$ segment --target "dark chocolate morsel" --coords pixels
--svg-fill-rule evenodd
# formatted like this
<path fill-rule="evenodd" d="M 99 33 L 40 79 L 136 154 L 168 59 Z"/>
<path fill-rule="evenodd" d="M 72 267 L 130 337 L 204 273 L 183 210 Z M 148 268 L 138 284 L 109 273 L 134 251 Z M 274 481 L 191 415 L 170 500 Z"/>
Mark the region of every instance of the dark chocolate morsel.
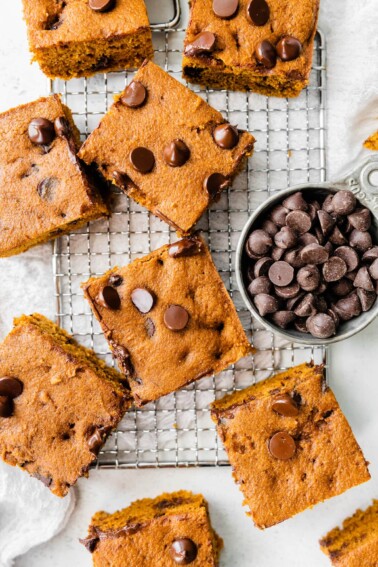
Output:
<path fill-rule="evenodd" d="M 352 213 L 356 207 L 357 202 L 356 198 L 352 192 L 347 190 L 340 190 L 333 196 L 332 200 L 332 204 L 333 212 L 339 215 L 348 215 Z"/>
<path fill-rule="evenodd" d="M 274 261 L 278 261 L 281 260 L 285 253 L 285 249 L 277 247 L 278 246 L 273 246 L 271 253 L 272 258 Z"/>
<path fill-rule="evenodd" d="M 248 241 L 248 246 L 249 250 L 258 255 L 264 255 L 268 253 L 273 244 L 272 238 L 266 232 L 261 229 L 257 229 L 252 232 L 249 236 Z"/>
<path fill-rule="evenodd" d="M 87 439 L 89 451 L 97 455 L 100 449 L 104 442 L 104 438 L 105 438 L 104 432 L 97 428 L 93 429 Z"/>
<path fill-rule="evenodd" d="M 270 215 L 270 220 L 276 224 L 277 226 L 281 227 L 285 226 L 286 222 L 286 217 L 289 212 L 289 209 L 281 205 L 277 205 L 271 210 Z"/>
<path fill-rule="evenodd" d="M 291 459 L 295 455 L 296 451 L 296 445 L 294 440 L 292 436 L 288 433 L 284 431 L 281 431 L 276 433 L 270 438 L 269 443 L 269 451 L 272 456 L 277 459 L 285 461 Z"/>
<path fill-rule="evenodd" d="M 79 542 L 91 553 L 93 553 L 95 550 L 99 541 L 99 538 L 97 537 L 87 537 L 89 538 L 79 539 Z"/>
<path fill-rule="evenodd" d="M 274 237 L 276 233 L 277 233 L 279 229 L 277 225 L 272 221 L 268 219 L 267 219 L 262 223 L 261 228 L 266 232 L 272 237 Z"/>
<path fill-rule="evenodd" d="M 193 256 L 201 253 L 203 249 L 203 245 L 200 239 L 195 237 L 188 237 L 180 240 L 169 246 L 168 251 L 168 255 L 173 258 Z"/>
<path fill-rule="evenodd" d="M 89 6 L 93 11 L 100 12 L 106 12 L 110 11 L 114 8 L 116 4 L 116 0 L 89 0 Z"/>
<path fill-rule="evenodd" d="M 332 256 L 328 261 L 324 263 L 322 269 L 323 277 L 326 282 L 334 282 L 338 281 L 346 275 L 347 271 L 347 266 L 344 260 L 337 256 Z"/>
<path fill-rule="evenodd" d="M 296 318 L 295 314 L 291 311 L 287 311 L 285 310 L 283 311 L 278 311 L 272 314 L 271 319 L 274 324 L 281 328 L 286 329 Z"/>
<path fill-rule="evenodd" d="M 291 61 L 298 58 L 302 52 L 302 45 L 300 41 L 296 38 L 291 36 L 285 36 L 281 38 L 276 47 L 277 53 L 279 58 L 283 61 Z"/>
<path fill-rule="evenodd" d="M 229 19 L 235 16 L 238 10 L 239 4 L 239 0 L 213 0 L 213 11 L 216 16 L 223 19 Z"/>
<path fill-rule="evenodd" d="M 289 263 L 289 264 L 295 268 L 300 268 L 304 266 L 306 264 L 304 263 L 301 257 L 301 249 L 302 248 L 298 247 L 287 251 L 285 251 L 284 260 Z"/>
<path fill-rule="evenodd" d="M 288 264 L 287 262 L 283 261 L 279 261 L 274 263 L 273 263 L 269 270 L 268 275 L 270 280 L 275 286 L 284 287 L 288 286 L 293 280 L 294 276 L 294 271 L 293 267 Z"/>
<path fill-rule="evenodd" d="M 272 290 L 272 284 L 267 276 L 256 277 L 248 286 L 248 291 L 251 296 L 254 296 L 260 294 L 270 294 Z"/>
<path fill-rule="evenodd" d="M 257 46 L 255 52 L 255 56 L 257 61 L 267 69 L 275 68 L 277 57 L 276 50 L 270 41 L 266 40 L 262 40 Z"/>
<path fill-rule="evenodd" d="M 338 246 L 342 246 L 343 245 L 348 244 L 348 240 L 345 237 L 340 230 L 338 226 L 335 226 L 329 237 L 329 241 L 333 244 Z"/>
<path fill-rule="evenodd" d="M 287 417 L 295 417 L 299 414 L 299 410 L 297 405 L 294 399 L 290 395 L 286 393 L 287 394 L 282 394 L 275 397 L 271 406 L 272 410 L 282 416 Z"/>
<path fill-rule="evenodd" d="M 189 319 L 189 315 L 185 308 L 181 306 L 177 305 L 170 305 L 166 310 L 164 314 L 164 322 L 167 328 L 173 331 L 179 331 L 183 329 L 187 326 Z"/>
<path fill-rule="evenodd" d="M 14 406 L 12 398 L 11 398 L 7 396 L 0 395 L 0 418 L 6 418 L 10 417 L 13 413 Z"/>
<path fill-rule="evenodd" d="M 281 287 L 277 286 L 275 288 L 275 292 L 278 297 L 282 299 L 290 299 L 294 298 L 298 296 L 300 292 L 300 287 L 297 281 L 290 284 L 291 285 Z"/>
<path fill-rule="evenodd" d="M 175 139 L 163 149 L 163 156 L 164 160 L 169 166 L 174 167 L 180 167 L 184 165 L 188 160 L 190 156 L 190 151 L 187 145 L 183 141 L 179 139 Z"/>
<path fill-rule="evenodd" d="M 357 230 L 358 229 L 354 229 L 351 233 L 349 238 L 349 242 L 350 246 L 354 248 L 358 251 L 363 253 L 372 247 L 373 243 L 372 242 L 372 238 L 369 232 L 365 232 Z"/>
<path fill-rule="evenodd" d="M 329 194 L 325 199 L 322 205 L 322 210 L 324 210 L 330 214 L 334 212 L 333 206 L 332 204 L 333 198 L 333 194 Z"/>
<path fill-rule="evenodd" d="M 145 322 L 145 326 L 146 330 L 148 336 L 151 337 L 155 334 L 155 329 L 156 331 L 155 325 L 152 319 L 150 318 L 146 318 Z"/>
<path fill-rule="evenodd" d="M 0 396 L 7 396 L 12 399 L 16 398 L 22 394 L 23 390 L 23 383 L 18 378 L 14 377 L 5 376 L 0 378 Z"/>
<path fill-rule="evenodd" d="M 274 239 L 275 245 L 281 248 L 286 249 L 293 248 L 297 243 L 297 234 L 293 229 L 288 226 L 284 226 L 275 236 Z M 286 216 L 288 216 L 292 213 L 288 213 L 290 214 Z"/>
<path fill-rule="evenodd" d="M 294 326 L 297 331 L 308 334 L 307 326 L 306 325 L 307 319 L 305 318 L 297 318 L 294 322 Z"/>
<path fill-rule="evenodd" d="M 138 108 L 142 106 L 146 102 L 147 96 L 147 91 L 145 87 L 141 82 L 137 81 L 132 81 L 126 88 L 120 100 L 126 106 L 130 108 Z"/>
<path fill-rule="evenodd" d="M 375 287 L 372 280 L 368 269 L 367 266 L 362 266 L 358 271 L 354 280 L 353 285 L 355 287 L 363 289 L 367 291 L 373 292 L 375 291 Z"/>
<path fill-rule="evenodd" d="M 378 259 L 375 259 L 372 263 L 369 268 L 369 273 L 371 277 L 375 280 L 378 280 Z"/>
<path fill-rule="evenodd" d="M 118 287 L 123 284 L 123 279 L 120 275 L 116 274 L 112 274 L 109 278 L 108 281 L 109 285 L 113 286 L 114 287 Z"/>
<path fill-rule="evenodd" d="M 359 257 L 356 251 L 352 248 L 348 246 L 339 246 L 334 252 L 334 256 L 336 256 L 343 259 L 347 267 L 347 273 L 354 271 L 358 267 L 359 263 Z"/>
<path fill-rule="evenodd" d="M 40 198 L 46 201 L 50 202 L 54 200 L 56 192 L 56 190 L 60 183 L 59 179 L 55 177 L 49 177 L 40 181 L 37 187 L 37 191 Z"/>
<path fill-rule="evenodd" d="M 278 309 L 278 303 L 277 299 L 273 296 L 269 294 L 263 293 L 259 293 L 254 298 L 254 303 L 261 317 L 263 317 L 268 314 L 275 313 Z"/>
<path fill-rule="evenodd" d="M 54 126 L 55 132 L 58 137 L 68 138 L 71 134 L 71 130 L 70 125 L 68 120 L 65 116 L 61 116 L 56 118 L 54 122 Z"/>
<path fill-rule="evenodd" d="M 297 276 L 297 281 L 300 286 L 303 290 L 308 292 L 315 291 L 318 287 L 320 283 L 320 273 L 318 268 L 314 265 L 308 265 L 299 269 Z"/>
<path fill-rule="evenodd" d="M 319 222 L 321 230 L 324 236 L 328 236 L 331 232 L 333 228 L 335 225 L 336 221 L 330 214 L 323 210 L 318 210 L 317 215 Z"/>
<path fill-rule="evenodd" d="M 346 297 L 341 299 L 337 303 L 333 305 L 333 308 L 341 320 L 346 321 L 351 319 L 360 315 L 362 308 L 357 292 L 353 292 Z"/>
<path fill-rule="evenodd" d="M 154 168 L 155 162 L 154 154 L 148 149 L 143 147 L 137 147 L 131 151 L 130 156 L 130 160 L 133 167 L 139 172 L 145 174 L 150 172 Z"/>
<path fill-rule="evenodd" d="M 28 130 L 28 135 L 30 140 L 34 143 L 40 145 L 49 146 L 56 136 L 55 132 L 54 125 L 51 121 L 44 118 L 35 118 L 29 123 Z"/>
<path fill-rule="evenodd" d="M 342 278 L 338 281 L 333 284 L 331 288 L 332 293 L 339 297 L 344 297 L 353 291 L 353 282 L 348 279 L 344 277 L 345 278 Z"/>
<path fill-rule="evenodd" d="M 298 239 L 298 245 L 302 246 L 302 247 L 306 246 L 310 244 L 319 244 L 319 241 L 317 237 L 313 234 L 308 232 L 301 235 Z"/>
<path fill-rule="evenodd" d="M 294 230 L 294 231 L 300 235 L 308 232 L 311 228 L 312 223 L 310 215 L 306 211 L 297 210 L 296 211 L 292 211 L 288 214 L 286 218 L 286 222 L 287 226 Z"/>
<path fill-rule="evenodd" d="M 305 263 L 314 264 L 322 264 L 328 260 L 329 254 L 326 249 L 322 246 L 314 243 L 315 244 L 310 244 L 304 247 L 301 252 L 301 258 Z"/>
<path fill-rule="evenodd" d="M 211 31 L 206 31 L 202 32 L 196 36 L 191 44 L 186 46 L 185 53 L 190 56 L 198 56 L 211 53 L 215 49 L 216 37 Z"/>
<path fill-rule="evenodd" d="M 235 147 L 238 143 L 239 139 L 239 133 L 237 128 L 228 123 L 224 123 L 216 126 L 213 132 L 213 137 L 215 142 L 220 148 L 225 149 L 231 149 Z"/>
<path fill-rule="evenodd" d="M 370 229 L 371 225 L 371 215 L 370 211 L 366 208 L 360 208 L 362 209 L 355 210 L 355 212 L 349 215 L 348 218 L 349 223 L 356 229 L 360 231 L 364 232 Z"/>
<path fill-rule="evenodd" d="M 367 263 L 372 262 L 377 259 L 378 259 L 378 246 L 376 245 L 370 249 L 365 252 L 362 257 L 362 261 Z"/>
<path fill-rule="evenodd" d="M 198 553 L 198 549 L 196 544 L 191 539 L 187 538 L 181 538 L 173 541 L 170 549 L 170 553 L 173 560 L 176 564 L 183 565 L 187 565 L 193 562 L 196 558 Z"/>
<path fill-rule="evenodd" d="M 204 182 L 204 188 L 208 193 L 212 199 L 215 199 L 219 193 L 230 185 L 230 179 L 220 173 L 213 173 L 206 178 Z"/>
<path fill-rule="evenodd" d="M 154 304 L 154 298 L 152 294 L 146 289 L 142 288 L 135 288 L 131 293 L 131 300 L 134 305 L 138 310 L 141 313 L 145 314 L 151 311 Z"/>
<path fill-rule="evenodd" d="M 375 302 L 377 297 L 377 295 L 374 290 L 374 292 L 370 292 L 363 289 L 357 289 L 357 295 L 360 301 L 361 306 L 363 312 L 369 311 Z"/>
<path fill-rule="evenodd" d="M 251 0 L 247 6 L 247 17 L 249 21 L 253 24 L 257 26 L 264 26 L 268 22 L 270 15 L 270 11 L 268 3 L 264 0 Z"/>
<path fill-rule="evenodd" d="M 103 306 L 103 307 L 108 308 L 114 310 L 119 310 L 121 303 L 120 297 L 117 291 L 114 287 L 110 286 L 105 286 L 100 292 L 97 298 L 97 302 Z"/>
<path fill-rule="evenodd" d="M 323 339 L 328 338 L 336 334 L 336 326 L 333 317 L 328 314 L 324 313 L 318 313 L 314 315 L 309 317 L 306 322 L 307 328 L 311 335 L 317 338 Z"/>
<path fill-rule="evenodd" d="M 292 211 L 307 211 L 309 207 L 309 206 L 303 197 L 302 193 L 300 192 L 296 192 L 285 199 L 282 203 L 283 206 Z"/>
<path fill-rule="evenodd" d="M 316 301 L 315 296 L 311 293 L 307 293 L 294 309 L 294 313 L 299 317 L 307 317 L 316 314 L 316 309 L 315 305 Z"/>

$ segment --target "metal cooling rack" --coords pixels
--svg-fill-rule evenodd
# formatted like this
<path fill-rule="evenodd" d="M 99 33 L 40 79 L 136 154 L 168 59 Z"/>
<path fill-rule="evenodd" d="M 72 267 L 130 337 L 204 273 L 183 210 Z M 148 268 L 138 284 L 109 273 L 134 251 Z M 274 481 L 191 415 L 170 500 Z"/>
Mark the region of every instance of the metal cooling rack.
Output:
<path fill-rule="evenodd" d="M 234 256 L 241 230 L 251 212 L 271 194 L 293 184 L 325 181 L 325 106 L 326 82 L 324 37 L 319 31 L 316 36 L 314 59 L 310 85 L 297 99 L 287 100 L 264 97 L 256 94 L 194 89 L 231 122 L 252 132 L 256 138 L 255 152 L 246 168 L 198 224 L 210 246 L 214 261 L 233 300 L 248 336 L 258 350 L 254 356 L 239 362 L 216 377 L 205 378 L 152 404 L 128 412 L 99 455 L 97 466 L 110 468 L 151 467 L 228 464 L 226 455 L 218 440 L 208 407 L 210 402 L 233 390 L 243 388 L 279 369 L 283 369 L 305 361 L 326 362 L 326 348 L 283 343 L 279 338 L 258 325 L 246 308 L 237 289 L 234 271 Z M 112 266 L 125 264 L 177 238 L 169 227 L 118 191 L 113 189 L 113 213 L 110 219 L 93 222 L 89 226 L 54 241 L 53 257 L 58 323 L 110 364 L 114 362 L 100 328 L 82 294 L 80 284 L 91 276 L 102 274 Z M 94 129 L 113 101 L 113 95 L 121 91 L 132 78 L 134 72 L 119 72 L 66 82 L 57 80 L 51 83 L 51 92 L 60 93 L 64 101 L 72 110 L 83 139 Z M 155 62 L 181 81 L 181 54 L 187 18 L 186 7 L 177 0 L 165 3 L 169 12 L 161 22 L 161 4 L 151 1 L 150 21 L 157 22 L 152 25 L 155 50 Z"/>

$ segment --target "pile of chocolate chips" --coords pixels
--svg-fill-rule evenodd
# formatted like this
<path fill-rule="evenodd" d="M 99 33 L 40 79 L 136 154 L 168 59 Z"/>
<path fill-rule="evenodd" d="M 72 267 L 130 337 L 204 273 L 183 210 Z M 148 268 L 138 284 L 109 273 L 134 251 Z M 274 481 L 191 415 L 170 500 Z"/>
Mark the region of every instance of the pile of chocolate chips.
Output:
<path fill-rule="evenodd" d="M 280 328 L 292 328 L 322 339 L 334 336 L 340 323 L 357 317 L 363 312 L 370 310 L 375 302 L 378 292 L 378 245 L 373 240 L 371 230 L 372 219 L 370 211 L 359 203 L 351 191 L 341 190 L 334 194 L 329 193 L 313 194 L 298 192 L 291 195 L 276 206 L 263 218 L 259 228 L 251 231 L 245 246 L 247 261 L 245 267 L 249 293 L 260 315 L 267 318 Z"/>

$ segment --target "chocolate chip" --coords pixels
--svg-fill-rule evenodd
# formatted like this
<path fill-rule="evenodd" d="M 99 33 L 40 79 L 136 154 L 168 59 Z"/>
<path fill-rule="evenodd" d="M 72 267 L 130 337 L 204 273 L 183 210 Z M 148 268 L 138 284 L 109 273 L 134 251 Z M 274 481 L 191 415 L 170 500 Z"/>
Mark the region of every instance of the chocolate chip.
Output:
<path fill-rule="evenodd" d="M 291 311 L 287 311 L 286 310 L 282 311 L 276 311 L 278 312 L 272 314 L 271 319 L 274 324 L 281 328 L 286 329 L 296 318 L 295 314 Z"/>
<path fill-rule="evenodd" d="M 265 293 L 261 293 L 256 295 L 254 299 L 254 303 L 261 317 L 263 317 L 268 314 L 275 313 L 278 309 L 278 303 L 277 299 L 273 296 Z"/>
<path fill-rule="evenodd" d="M 131 163 L 136 170 L 141 173 L 145 174 L 150 172 L 154 167 L 155 163 L 155 159 L 153 153 L 149 149 L 142 147 L 136 147 L 130 154 L 130 159 Z"/>
<path fill-rule="evenodd" d="M 179 331 L 183 329 L 187 326 L 189 319 L 189 315 L 185 308 L 181 306 L 177 305 L 170 305 L 166 310 L 164 314 L 164 322 L 167 328 L 173 331 Z"/>
<path fill-rule="evenodd" d="M 332 203 L 334 194 L 330 194 L 328 195 L 327 195 L 322 205 L 322 210 L 324 210 L 330 214 L 334 212 L 333 206 Z"/>
<path fill-rule="evenodd" d="M 273 263 L 269 270 L 268 275 L 271 282 L 275 285 L 280 287 L 284 287 L 289 285 L 293 281 L 294 275 L 294 271 L 293 267 L 288 264 L 287 262 L 283 261 L 280 261 Z"/>
<path fill-rule="evenodd" d="M 369 232 L 364 232 L 354 229 L 350 235 L 349 242 L 350 246 L 354 248 L 360 252 L 365 252 L 372 247 L 372 238 Z"/>
<path fill-rule="evenodd" d="M 274 68 L 276 64 L 277 56 L 275 47 L 271 43 L 271 42 L 267 40 L 262 40 L 257 46 L 255 52 L 255 56 L 257 61 L 267 69 Z"/>
<path fill-rule="evenodd" d="M 42 200 L 49 201 L 49 202 L 53 201 L 56 195 L 56 190 L 60 182 L 56 177 L 48 177 L 39 182 L 37 189 L 38 194 Z"/>
<path fill-rule="evenodd" d="M 135 186 L 134 184 L 128 175 L 122 172 L 118 171 L 114 171 L 112 175 L 112 176 L 115 181 L 116 185 L 124 191 L 127 191 L 130 186 Z"/>
<path fill-rule="evenodd" d="M 303 197 L 302 193 L 300 192 L 296 192 L 285 199 L 282 203 L 283 206 L 292 211 L 307 211 L 309 208 L 309 206 Z"/>
<path fill-rule="evenodd" d="M 120 100 L 126 106 L 130 108 L 138 108 L 144 105 L 146 101 L 147 97 L 147 91 L 144 85 L 139 81 L 132 81 L 126 88 Z"/>
<path fill-rule="evenodd" d="M 302 290 L 298 295 L 286 301 L 286 304 L 287 310 L 293 310 L 300 302 L 303 298 L 304 298 L 305 294 Z"/>
<path fill-rule="evenodd" d="M 94 429 L 96 430 L 92 431 L 87 440 L 89 451 L 97 455 L 104 441 L 104 433 L 99 430 L 100 429 Z"/>
<path fill-rule="evenodd" d="M 23 391 L 23 383 L 19 379 L 14 377 L 5 376 L 0 379 L 0 396 L 7 396 L 12 399 L 17 397 L 21 395 Z"/>
<path fill-rule="evenodd" d="M 370 229 L 371 225 L 371 215 L 370 211 L 366 208 L 362 208 L 357 210 L 353 213 L 348 216 L 348 220 L 353 227 L 358 230 L 364 232 Z"/>
<path fill-rule="evenodd" d="M 269 451 L 272 456 L 277 459 L 285 461 L 291 459 L 295 455 L 296 451 L 296 445 L 294 440 L 291 435 L 284 431 L 281 431 L 276 433 L 270 438 L 269 443 Z"/>
<path fill-rule="evenodd" d="M 146 289 L 142 288 L 135 288 L 131 293 L 131 300 L 134 305 L 141 313 L 145 314 L 151 311 L 154 304 L 154 298 L 152 294 Z"/>
<path fill-rule="evenodd" d="M 272 285 L 268 277 L 266 276 L 259 276 L 261 277 L 257 277 L 249 284 L 248 289 L 249 294 L 252 296 L 260 294 L 269 294 L 272 290 Z"/>
<path fill-rule="evenodd" d="M 261 276 L 265 276 L 268 272 L 270 267 L 273 263 L 273 259 L 268 257 L 265 257 L 258 259 L 254 267 L 254 277 L 256 278 Z"/>
<path fill-rule="evenodd" d="M 316 313 L 316 309 L 315 305 L 316 301 L 315 296 L 311 293 L 307 293 L 294 309 L 294 313 L 299 317 L 307 317 Z"/>
<path fill-rule="evenodd" d="M 97 298 L 97 302 L 103 306 L 103 307 L 108 308 L 113 310 L 117 310 L 120 308 L 121 304 L 120 296 L 114 287 L 109 286 L 105 286 L 100 292 Z"/>
<path fill-rule="evenodd" d="M 301 252 L 302 248 L 295 248 L 293 249 L 285 252 L 284 259 L 288 263 L 295 268 L 301 268 L 306 263 L 302 260 L 301 256 Z"/>
<path fill-rule="evenodd" d="M 215 199 L 219 193 L 230 185 L 230 179 L 226 177 L 220 173 L 213 173 L 205 179 L 204 184 L 204 188 L 208 193 L 212 199 Z"/>
<path fill-rule="evenodd" d="M 187 162 L 190 157 L 190 151 L 187 145 L 183 141 L 179 139 L 175 139 L 163 149 L 163 156 L 164 160 L 169 166 L 174 167 L 181 167 Z"/>
<path fill-rule="evenodd" d="M 268 22 L 270 15 L 270 11 L 269 6 L 265 0 L 251 0 L 247 6 L 247 19 L 253 24 L 257 26 L 264 26 Z"/>
<path fill-rule="evenodd" d="M 55 132 L 58 137 L 67 138 L 71 135 L 71 128 L 68 119 L 64 116 L 60 116 L 55 119 L 54 124 L 54 128 Z"/>
<path fill-rule="evenodd" d="M 337 226 L 335 226 L 329 237 L 329 241 L 333 244 L 339 246 L 340 246 L 344 245 L 348 243 L 347 239 L 345 237 Z"/>
<path fill-rule="evenodd" d="M 145 322 L 145 326 L 146 330 L 148 336 L 151 337 L 155 334 L 155 325 L 152 319 L 150 318 L 146 318 Z"/>
<path fill-rule="evenodd" d="M 293 398 L 288 394 L 282 394 L 275 397 L 271 407 L 273 411 L 284 417 L 295 417 L 299 414 L 299 410 L 297 405 Z"/>
<path fill-rule="evenodd" d="M 278 261 L 283 257 L 285 253 L 285 249 L 274 246 L 272 249 L 271 254 L 272 258 L 274 261 Z"/>
<path fill-rule="evenodd" d="M 332 202 L 332 206 L 333 210 L 336 214 L 343 215 L 348 215 L 352 213 L 356 207 L 357 202 L 355 197 L 353 193 L 347 190 L 339 190 L 333 197 Z"/>
<path fill-rule="evenodd" d="M 55 138 L 55 133 L 54 124 L 49 120 L 42 118 L 34 118 L 30 123 L 28 127 L 28 135 L 30 140 L 34 143 L 40 145 L 48 146 Z"/>
<path fill-rule="evenodd" d="M 375 291 L 373 292 L 367 291 L 364 289 L 357 289 L 357 295 L 360 301 L 361 307 L 363 312 L 369 311 L 375 302 L 377 297 L 377 295 Z"/>
<path fill-rule="evenodd" d="M 378 246 L 373 246 L 373 247 L 365 252 L 362 257 L 362 260 L 367 263 L 372 262 L 376 259 L 378 259 Z"/>
<path fill-rule="evenodd" d="M 229 19 L 235 16 L 238 10 L 239 4 L 239 0 L 213 0 L 213 10 L 215 15 L 223 19 Z"/>
<path fill-rule="evenodd" d="M 275 288 L 275 292 L 278 297 L 284 299 L 290 299 L 294 298 L 298 296 L 300 292 L 300 287 L 297 281 L 290 284 L 291 285 L 281 287 L 277 286 Z"/>
<path fill-rule="evenodd" d="M 274 240 L 275 244 L 280 248 L 286 249 L 291 248 L 295 246 L 297 242 L 297 235 L 295 231 L 287 226 L 285 226 L 275 235 Z"/>
<path fill-rule="evenodd" d="M 312 264 L 321 264 L 327 261 L 329 257 L 329 254 L 326 249 L 322 246 L 314 243 L 315 244 L 310 244 L 304 247 L 301 252 L 301 258 L 305 263 Z"/>
<path fill-rule="evenodd" d="M 334 284 L 331 289 L 333 294 L 334 294 L 339 297 L 344 297 L 353 291 L 353 283 L 349 280 L 344 277 Z"/>
<path fill-rule="evenodd" d="M 328 213 L 325 211 L 321 210 L 317 212 L 317 215 L 319 222 L 321 230 L 324 236 L 328 236 L 331 232 L 336 223 L 335 219 Z"/>
<path fill-rule="evenodd" d="M 355 291 L 346 297 L 341 299 L 335 304 L 334 304 L 333 308 L 342 321 L 347 321 L 355 317 L 359 316 L 362 310 L 361 304 L 358 296 Z"/>
<path fill-rule="evenodd" d="M 272 221 L 268 219 L 266 219 L 261 226 L 262 229 L 266 232 L 272 237 L 274 237 L 276 233 L 277 233 L 279 229 L 277 225 Z"/>
<path fill-rule="evenodd" d="M 198 56 L 211 53 L 215 49 L 216 37 L 212 32 L 206 31 L 202 32 L 195 37 L 192 43 L 187 46 L 185 50 L 185 53 L 190 56 Z"/>
<path fill-rule="evenodd" d="M 89 0 L 88 2 L 89 6 L 93 11 L 100 12 L 107 12 L 113 9 L 115 9 L 114 8 L 116 4 L 116 0 Z"/>
<path fill-rule="evenodd" d="M 369 273 L 371 277 L 375 280 L 378 280 L 378 259 L 375 259 L 372 263 L 369 268 Z"/>
<path fill-rule="evenodd" d="M 235 147 L 238 143 L 239 139 L 239 133 L 237 128 L 227 123 L 216 126 L 213 132 L 213 138 L 217 145 L 223 149 L 231 149 Z"/>
<path fill-rule="evenodd" d="M 109 285 L 113 286 L 114 287 L 118 287 L 123 284 L 123 279 L 120 275 L 116 274 L 112 274 L 109 278 L 108 281 Z"/>
<path fill-rule="evenodd" d="M 250 235 L 248 239 L 248 246 L 249 250 L 258 255 L 264 255 L 269 251 L 273 244 L 272 238 L 264 231 L 261 229 L 253 231 Z"/>
<path fill-rule="evenodd" d="M 169 246 L 168 251 L 168 255 L 173 258 L 186 257 L 193 256 L 201 253 L 203 249 L 202 241 L 198 238 L 193 237 L 191 238 L 184 238 Z"/>
<path fill-rule="evenodd" d="M 187 538 L 181 538 L 173 541 L 171 545 L 170 552 L 172 558 L 175 563 L 181 565 L 187 565 L 191 563 L 196 559 L 198 552 L 197 546 L 191 539 Z"/>
<path fill-rule="evenodd" d="M 286 222 L 286 217 L 289 212 L 289 210 L 285 207 L 281 205 L 278 205 L 273 208 L 270 213 L 270 218 L 277 226 L 281 227 L 285 226 Z"/>
<path fill-rule="evenodd" d="M 306 325 L 307 319 L 303 318 L 299 318 L 294 321 L 294 326 L 297 331 L 308 334 L 307 326 Z"/>
<path fill-rule="evenodd" d="M 286 225 L 292 229 L 300 235 L 307 233 L 311 229 L 312 223 L 311 218 L 309 214 L 300 210 L 292 211 L 288 214 L 286 218 Z"/>
<path fill-rule="evenodd" d="M 291 36 L 284 36 L 278 43 L 276 47 L 278 56 L 282 61 L 291 61 L 298 58 L 302 52 L 302 45 L 300 41 L 296 38 Z"/>
<path fill-rule="evenodd" d="M 368 268 L 365 266 L 359 269 L 353 283 L 354 288 L 355 287 L 364 289 L 364 290 L 373 292 L 375 291 L 375 287 L 369 273 Z"/>
<path fill-rule="evenodd" d="M 346 264 L 347 268 L 347 272 L 351 272 L 355 270 L 359 264 L 359 258 L 357 252 L 349 246 L 340 246 L 334 251 L 334 255 L 338 257 L 343 259 Z"/>
<path fill-rule="evenodd" d="M 336 329 L 337 329 L 340 323 L 340 321 L 339 317 L 333 308 L 327 310 L 327 314 L 331 316 L 335 323 Z"/>
<path fill-rule="evenodd" d="M 6 396 L 0 395 L 0 417 L 6 418 L 10 417 L 13 413 L 14 406 L 13 401 L 10 397 Z"/>
<path fill-rule="evenodd" d="M 328 261 L 324 263 L 322 269 L 323 277 L 326 282 L 332 282 L 339 281 L 347 272 L 347 266 L 344 260 L 337 256 L 332 256 Z"/>
<path fill-rule="evenodd" d="M 329 315 L 325 313 L 318 313 L 308 318 L 306 323 L 308 331 L 310 332 L 312 336 L 322 339 L 329 338 L 336 334 L 336 327 L 334 319 Z"/>
<path fill-rule="evenodd" d="M 297 276 L 297 281 L 301 288 L 305 291 L 313 291 L 317 289 L 320 283 L 320 273 L 318 269 L 315 265 L 308 265 L 299 269 Z"/>
<path fill-rule="evenodd" d="M 319 240 L 318 239 L 314 234 L 310 233 L 305 233 L 298 238 L 298 245 L 301 245 L 302 247 L 306 246 L 310 244 L 319 244 Z"/>

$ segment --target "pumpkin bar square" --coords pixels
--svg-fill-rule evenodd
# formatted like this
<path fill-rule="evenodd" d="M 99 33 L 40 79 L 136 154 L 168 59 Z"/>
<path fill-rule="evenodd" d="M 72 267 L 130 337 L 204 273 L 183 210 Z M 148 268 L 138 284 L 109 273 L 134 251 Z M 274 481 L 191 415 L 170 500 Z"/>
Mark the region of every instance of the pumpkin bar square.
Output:
<path fill-rule="evenodd" d="M 94 277 L 82 285 L 86 297 L 101 326 L 121 370 L 126 376 L 136 404 L 140 406 L 172 392 L 202 377 L 218 373 L 241 358 L 251 353 L 252 349 L 242 327 L 231 299 L 213 263 L 210 253 L 202 239 L 196 237 L 182 239 L 173 245 L 166 245 L 122 268 L 113 268 L 101 277 Z"/>
<path fill-rule="evenodd" d="M 56 94 L 12 109 L 0 114 L 0 169 L 2 181 L 0 187 L 0 257 L 18 254 L 34 246 L 78 228 L 90 221 L 108 215 L 108 210 L 101 197 L 92 175 L 88 173 L 77 157 L 76 152 L 80 142 L 79 132 L 74 124 L 70 110 L 63 104 Z"/>
<path fill-rule="evenodd" d="M 227 123 L 221 114 L 202 99 L 152 62 L 147 62 L 138 71 L 133 81 L 120 96 L 81 148 L 79 155 L 88 164 L 95 163 L 103 175 L 141 205 L 166 222 L 181 234 L 187 234 L 208 207 L 230 183 L 242 166 L 245 158 L 253 153 L 254 136 Z"/>
<path fill-rule="evenodd" d="M 324 500 L 342 493 L 348 489 L 370 479 L 366 461 L 349 425 L 340 408 L 334 395 L 325 382 L 322 367 L 302 364 L 213 403 L 211 407 L 211 414 L 232 466 L 234 478 L 243 493 L 255 525 L 262 529 L 275 525 Z"/>
<path fill-rule="evenodd" d="M 39 313 L 14 319 L 14 328 L 0 346 L 0 455 L 5 462 L 21 468 L 44 483 L 55 495 L 63 497 L 80 476 L 88 476 L 88 470 L 109 433 L 118 423 L 132 403 L 128 390 L 123 384 L 121 375 L 113 369 L 109 368 L 89 350 L 81 346 L 63 330 Z"/>
<path fill-rule="evenodd" d="M 288 97 L 296 97 L 307 84 L 310 76 L 319 6 L 319 0 L 229 0 L 192 0 L 190 20 L 185 40 L 183 62 L 183 76 L 190 82 L 213 88 L 236 90 L 249 90 L 269 96 Z"/>
<path fill-rule="evenodd" d="M 67 79 L 93 75 L 99 72 L 107 72 L 137 67 L 147 58 L 152 58 L 153 54 L 152 37 L 146 8 L 144 0 L 23 0 L 24 18 L 26 22 L 30 50 L 33 55 L 33 61 L 38 62 L 42 71 L 49 77 Z"/>
<path fill-rule="evenodd" d="M 329 558 L 333 566 L 338 567 L 374 567 L 378 565 L 378 500 L 373 500 L 373 504 L 364 511 L 359 509 L 350 517 L 344 520 L 341 528 L 337 527 L 330 531 L 320 542 L 321 549 Z"/>
<path fill-rule="evenodd" d="M 223 545 L 223 541 L 212 528 L 207 503 L 202 495 L 182 490 L 174 493 L 165 493 L 153 499 L 147 498 L 135 501 L 128 507 L 112 514 L 101 511 L 96 513 L 92 518 L 87 538 L 79 541 L 92 553 L 93 565 L 99 567 L 106 564 L 115 567 L 141 567 L 173 567 L 179 565 L 190 565 L 194 567 L 217 567 L 219 563 L 219 555 Z"/>

